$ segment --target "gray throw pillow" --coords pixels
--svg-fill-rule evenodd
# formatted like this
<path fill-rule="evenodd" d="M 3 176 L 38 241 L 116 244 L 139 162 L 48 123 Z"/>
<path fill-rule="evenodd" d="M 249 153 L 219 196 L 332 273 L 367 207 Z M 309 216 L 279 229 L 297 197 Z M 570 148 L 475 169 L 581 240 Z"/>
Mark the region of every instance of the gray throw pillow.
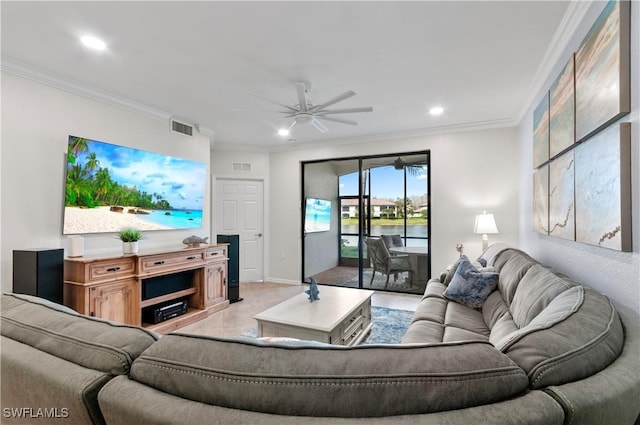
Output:
<path fill-rule="evenodd" d="M 481 308 L 484 302 L 495 288 L 498 282 L 499 274 L 494 272 L 481 272 L 477 270 L 467 258 L 460 260 L 456 271 L 450 283 L 444 293 L 444 297 L 468 306 L 475 309 Z"/>

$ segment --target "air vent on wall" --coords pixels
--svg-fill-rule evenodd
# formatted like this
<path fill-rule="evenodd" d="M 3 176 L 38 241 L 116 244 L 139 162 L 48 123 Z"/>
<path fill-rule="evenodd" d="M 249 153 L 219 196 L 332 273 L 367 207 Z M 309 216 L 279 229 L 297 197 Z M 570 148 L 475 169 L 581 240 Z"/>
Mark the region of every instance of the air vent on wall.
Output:
<path fill-rule="evenodd" d="M 233 162 L 232 165 L 232 171 L 235 172 L 251 172 L 251 163 L 247 163 Z"/>
<path fill-rule="evenodd" d="M 175 132 L 191 136 L 193 135 L 193 126 L 177 121 L 176 121 L 172 119 L 171 122 L 171 130 Z"/>

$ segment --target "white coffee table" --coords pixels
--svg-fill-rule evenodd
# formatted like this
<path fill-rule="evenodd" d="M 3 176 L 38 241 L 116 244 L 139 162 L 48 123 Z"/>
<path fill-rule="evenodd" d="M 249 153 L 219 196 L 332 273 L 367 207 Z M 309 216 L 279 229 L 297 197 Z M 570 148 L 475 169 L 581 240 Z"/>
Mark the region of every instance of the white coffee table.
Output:
<path fill-rule="evenodd" d="M 312 303 L 304 292 L 254 316 L 258 323 L 257 337 L 286 337 L 323 342 L 338 345 L 355 345 L 361 342 L 371 329 L 371 297 L 374 291 L 328 286 L 320 286 L 319 299 Z"/>

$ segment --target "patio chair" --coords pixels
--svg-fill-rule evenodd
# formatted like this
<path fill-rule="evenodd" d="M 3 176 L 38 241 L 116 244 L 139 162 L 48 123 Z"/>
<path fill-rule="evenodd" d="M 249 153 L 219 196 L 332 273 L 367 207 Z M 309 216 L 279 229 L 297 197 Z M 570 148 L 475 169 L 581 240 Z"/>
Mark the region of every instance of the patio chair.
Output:
<path fill-rule="evenodd" d="M 389 249 L 395 247 L 402 247 L 404 246 L 401 235 L 400 234 L 386 235 L 382 234 L 380 237 L 385 244 L 388 250 Z"/>
<path fill-rule="evenodd" d="M 364 241 L 367 245 L 367 254 L 373 271 L 370 283 L 370 287 L 372 285 L 376 271 L 386 275 L 385 289 L 387 289 L 390 274 L 394 274 L 394 283 L 396 279 L 396 273 L 405 271 L 409 273 L 409 281 L 412 282 L 412 268 L 410 264 L 408 255 L 399 255 L 391 256 L 383 240 L 378 238 L 368 238 Z"/>

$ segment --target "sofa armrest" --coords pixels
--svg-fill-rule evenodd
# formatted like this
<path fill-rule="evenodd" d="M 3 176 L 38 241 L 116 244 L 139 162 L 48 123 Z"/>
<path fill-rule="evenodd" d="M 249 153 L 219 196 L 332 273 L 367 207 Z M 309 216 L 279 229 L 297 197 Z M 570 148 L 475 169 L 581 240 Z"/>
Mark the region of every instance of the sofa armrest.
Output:
<path fill-rule="evenodd" d="M 637 371 L 640 360 L 640 322 L 637 314 L 616 305 L 623 322 L 625 337 L 623 350 L 619 357 L 605 369 L 587 378 L 562 385 L 549 387 L 546 391 L 562 405 L 568 419 L 567 423 L 586 425 L 594 425 L 606 423 L 625 425 L 633 425 L 639 419 L 640 409 L 640 376 Z"/>

